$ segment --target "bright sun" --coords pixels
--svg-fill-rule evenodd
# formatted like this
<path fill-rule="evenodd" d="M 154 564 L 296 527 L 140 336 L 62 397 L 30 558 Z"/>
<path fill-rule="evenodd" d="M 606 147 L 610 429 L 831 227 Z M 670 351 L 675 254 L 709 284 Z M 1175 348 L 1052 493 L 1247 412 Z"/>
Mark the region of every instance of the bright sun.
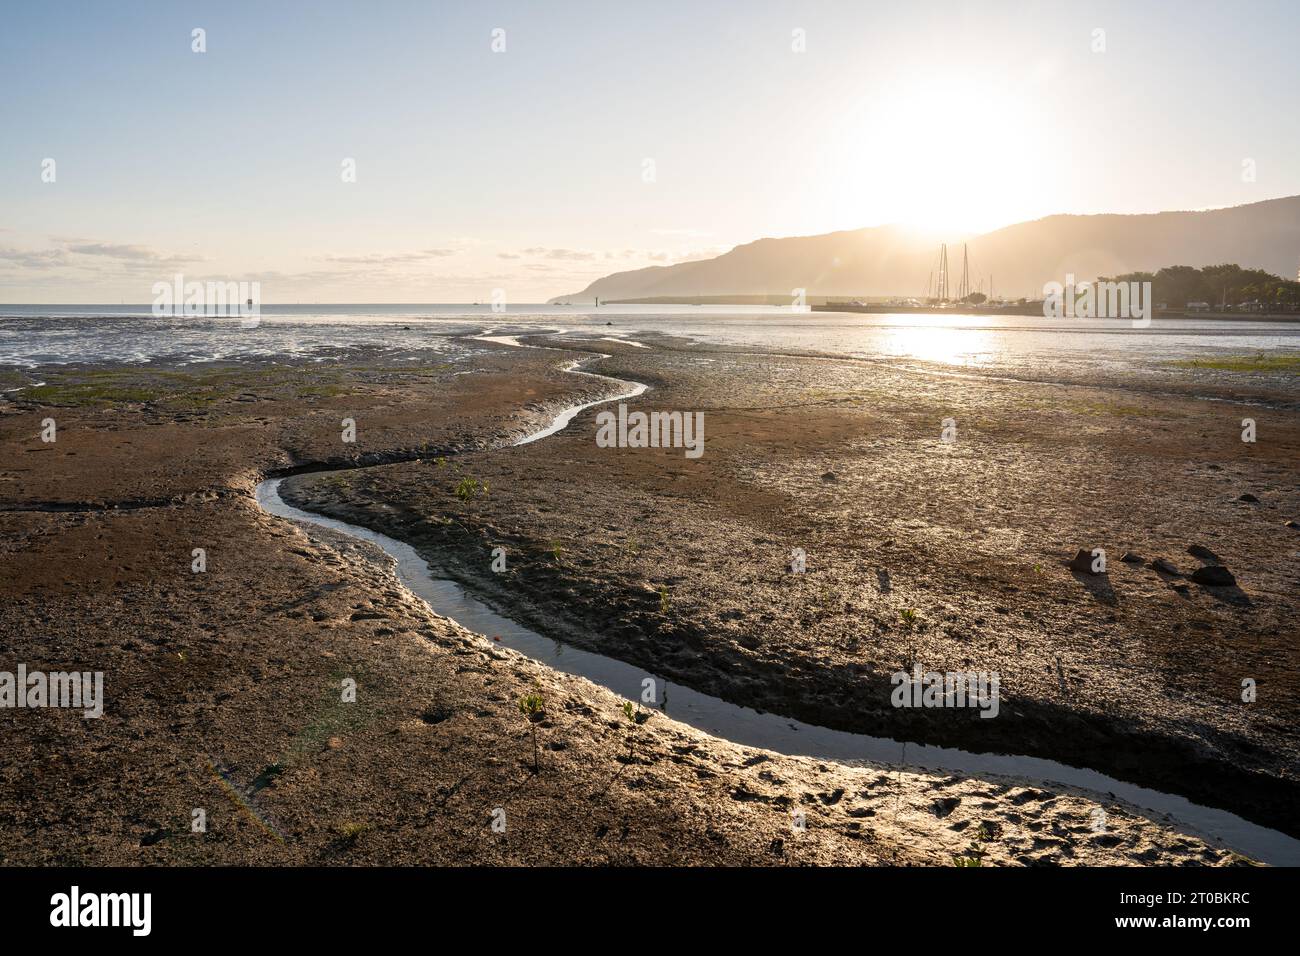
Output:
<path fill-rule="evenodd" d="M 922 88 L 895 89 L 869 101 L 862 113 L 865 132 L 843 146 L 855 156 L 854 189 L 860 204 L 869 210 L 867 221 L 901 223 L 931 232 L 979 233 L 1036 215 L 1038 187 L 1035 138 L 1029 109 L 1019 96 L 999 88 L 981 89 L 955 81 L 951 84 L 932 84 Z"/>

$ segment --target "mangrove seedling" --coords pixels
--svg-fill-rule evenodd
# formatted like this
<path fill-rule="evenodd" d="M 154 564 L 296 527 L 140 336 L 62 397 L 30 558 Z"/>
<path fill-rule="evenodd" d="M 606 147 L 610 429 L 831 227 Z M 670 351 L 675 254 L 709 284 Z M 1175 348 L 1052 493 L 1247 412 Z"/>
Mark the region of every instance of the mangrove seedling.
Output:
<path fill-rule="evenodd" d="M 659 589 L 660 607 L 660 613 L 663 614 L 667 613 L 669 606 L 669 598 L 667 585 L 661 585 Z"/>
<path fill-rule="evenodd" d="M 525 717 L 531 728 L 534 753 L 534 773 L 538 773 L 540 769 L 539 760 L 539 751 L 537 735 L 537 725 L 545 716 L 543 696 L 535 692 L 521 698 L 518 703 L 519 710 Z"/>
<path fill-rule="evenodd" d="M 982 857 L 984 854 L 981 843 L 977 840 L 973 840 L 967 850 L 967 856 L 954 856 L 953 861 L 954 865 L 960 868 L 971 867 L 978 867 L 982 866 Z"/>
<path fill-rule="evenodd" d="M 899 611 L 900 621 L 910 630 L 914 628 L 918 622 L 918 613 L 913 609 L 910 608 Z"/>
<path fill-rule="evenodd" d="M 455 488 L 455 495 L 463 501 L 467 502 L 481 494 L 487 495 L 489 488 L 487 483 L 474 478 L 462 478 Z"/>
<path fill-rule="evenodd" d="M 640 710 L 639 704 L 635 705 L 629 700 L 625 700 L 623 704 L 623 712 L 631 724 L 627 738 L 628 753 L 624 768 L 620 769 L 619 774 L 627 766 L 636 762 L 634 750 L 636 741 L 635 733 L 637 728 L 651 717 L 651 713 Z"/>
<path fill-rule="evenodd" d="M 818 598 L 820 605 L 820 612 L 822 617 L 828 617 L 836 612 L 837 595 L 830 582 L 822 584 L 818 592 Z"/>
<path fill-rule="evenodd" d="M 650 714 L 641 710 L 638 705 L 634 705 L 632 701 L 624 701 L 623 708 L 624 715 L 635 725 L 640 725 L 650 718 Z"/>

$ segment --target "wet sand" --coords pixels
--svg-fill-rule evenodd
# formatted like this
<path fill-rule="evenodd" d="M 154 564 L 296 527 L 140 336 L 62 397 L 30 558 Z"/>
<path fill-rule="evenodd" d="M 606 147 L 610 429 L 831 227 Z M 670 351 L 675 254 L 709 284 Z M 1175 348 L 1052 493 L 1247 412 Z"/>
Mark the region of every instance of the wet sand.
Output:
<path fill-rule="evenodd" d="M 1231 811 L 1293 834 L 1296 791 L 1295 587 L 1300 533 L 1283 524 L 1300 512 L 1294 462 L 1300 459 L 1300 428 L 1273 384 L 1253 394 L 1214 377 L 1169 376 L 1131 390 L 1110 379 L 1068 388 L 896 364 L 661 347 L 653 353 L 628 349 L 598 364 L 603 373 L 653 385 L 628 408 L 704 411 L 707 452 L 694 461 L 681 450 L 597 447 L 594 410 L 542 446 L 491 450 L 459 458 L 454 474 L 410 464 L 372 470 L 323 487 L 308 479 L 285 483 L 285 500 L 404 539 L 521 621 L 727 700 L 833 728 L 969 749 L 1024 753 L 1091 768 Z M 893 708 L 890 675 L 918 665 L 925 671 L 998 671 L 1006 710 L 992 721 L 965 710 Z M 1189 579 L 1199 567 L 1217 562 L 1234 572 L 1237 587 L 1204 586 Z M 1077 573 L 1067 566 L 1079 549 L 1108 553 L 1107 574 Z M 451 493 L 463 475 L 487 482 L 492 493 L 466 503 Z M 511 555 L 507 574 L 490 572 L 493 546 Z M 1241 442 L 1242 416 L 1255 418 L 1260 441 Z M 795 547 L 807 554 L 807 573 L 788 572 Z M 1254 680 L 1258 700 L 1242 702 L 1242 680 Z M 942 422 L 955 421 L 957 441 L 942 442 Z M 1177 574 L 1152 566 L 1163 557 Z"/>
<path fill-rule="evenodd" d="M 1260 791 L 1256 802 L 1224 788 L 1219 804 L 1263 820 L 1294 780 L 1293 565 L 1279 559 L 1281 516 L 1294 512 L 1295 431 L 1282 411 L 1258 414 L 1278 443 L 1200 475 L 1188 470 L 1219 434 L 1195 400 L 1161 460 L 1151 434 L 1182 419 L 1162 403 L 1155 423 L 1077 391 L 1064 409 L 993 383 L 937 384 L 863 364 L 603 346 L 616 354 L 600 370 L 652 384 L 643 407 L 705 410 L 708 451 L 696 462 L 668 450 L 596 449 L 590 410 L 557 436 L 521 448 L 498 447 L 543 423 L 558 406 L 604 397 L 605 384 L 558 371 L 573 355 L 502 348 L 459 377 L 450 367 L 396 368 L 358 356 L 322 369 L 259 367 L 177 373 L 160 383 L 137 367 L 121 374 L 144 392 L 104 404 L 76 386 L 112 370 L 68 369 L 66 390 L 32 406 L 13 394 L 0 410 L 6 464 L 0 502 L 0 554 L 5 568 L 0 653 L 31 668 L 105 670 L 106 717 L 94 722 L 66 712 L 0 710 L 0 777 L 9 796 L 0 809 L 0 861 L 11 863 L 834 863 L 951 865 L 954 855 L 989 863 L 1227 863 L 1237 858 L 1108 799 L 1009 779 L 960 778 L 883 766 L 855 768 L 728 745 L 657 715 L 636 726 L 613 694 L 535 664 L 437 617 L 401 587 L 375 550 L 265 515 L 251 489 L 268 472 L 394 462 L 339 478 L 286 481 L 285 497 L 411 541 L 519 614 L 618 658 L 648 658 L 682 683 L 826 724 L 947 741 L 973 732 L 932 712 L 883 710 L 873 695 L 906 654 L 937 670 L 960 660 L 1006 667 L 1004 716 L 976 728 L 1061 759 L 1087 726 L 1103 741 L 1148 741 L 1147 759 L 1188 738 L 1208 756 L 1195 769 Z M 1157 549 L 1190 572 L 1195 562 L 1173 549 L 1187 513 L 1201 539 L 1225 557 L 1249 602 L 1114 571 L 1121 547 Z M 1103 461 L 1169 469 L 1171 478 L 1140 493 L 1162 521 L 1144 530 L 1123 507 L 1080 504 L 1081 473 L 1113 495 L 1125 479 L 1081 467 L 1099 453 Z M 1058 566 L 1078 548 L 1121 536 L 1112 559 L 1113 604 Z M 519 699 L 533 692 L 544 700 L 539 774 Z M 1259 702 L 1243 710 L 1219 684 L 1258 674 Z M 956 446 L 936 447 L 938 417 L 955 403 L 963 434 Z M 1248 483 L 1261 500 L 1251 524 L 1228 493 Z M 488 552 L 499 542 L 510 554 L 508 585 L 490 574 Z M 453 491 L 463 476 L 488 480 L 490 491 L 463 502 Z M 786 574 L 786 553 L 806 548 L 808 574 Z M 916 608 L 920 624 L 905 634 L 895 622 L 899 608 Z M 39 442 L 42 418 L 59 421 L 58 443 Z M 193 807 L 207 810 L 208 833 L 189 832 Z M 208 549 L 208 571 L 190 572 L 194 547 Z M 357 682 L 357 703 L 339 701 L 341 680 Z M 340 442 L 342 418 L 356 420 L 357 442 Z M 1097 439 L 1118 418 L 1124 442 Z M 1068 693 L 1047 668 L 1060 655 Z"/>

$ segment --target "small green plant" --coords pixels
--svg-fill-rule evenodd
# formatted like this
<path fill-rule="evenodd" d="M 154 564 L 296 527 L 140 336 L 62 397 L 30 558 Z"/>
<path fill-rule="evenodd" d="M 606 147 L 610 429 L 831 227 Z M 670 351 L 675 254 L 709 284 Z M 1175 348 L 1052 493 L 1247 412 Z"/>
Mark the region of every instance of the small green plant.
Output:
<path fill-rule="evenodd" d="M 650 714 L 641 710 L 638 705 L 634 705 L 632 701 L 624 701 L 623 708 L 624 715 L 637 727 L 649 719 Z"/>
<path fill-rule="evenodd" d="M 638 703 L 634 705 L 632 701 L 626 699 L 623 704 L 623 714 L 631 723 L 626 741 L 628 749 L 627 757 L 624 763 L 624 767 L 619 770 L 620 775 L 627 766 L 636 762 L 635 751 L 637 727 L 649 720 L 652 712 L 641 710 Z"/>
<path fill-rule="evenodd" d="M 342 840 L 350 844 L 355 842 L 361 835 L 374 829 L 374 824 L 363 822 L 345 822 L 336 826 L 335 830 L 339 835 Z"/>
<path fill-rule="evenodd" d="M 987 837 L 987 830 L 982 823 L 975 839 L 973 839 L 964 856 L 953 856 L 954 865 L 961 868 L 982 866 L 983 846 L 980 840 Z"/>
<path fill-rule="evenodd" d="M 455 494 L 461 501 L 468 502 L 481 494 L 486 495 L 489 490 L 489 485 L 475 478 L 462 478 L 455 487 Z"/>
<path fill-rule="evenodd" d="M 439 469 L 445 469 L 447 465 L 447 461 L 445 457 L 439 457 L 435 459 L 435 466 Z"/>
<path fill-rule="evenodd" d="M 564 549 L 558 542 L 552 541 L 551 544 L 551 552 L 553 559 L 556 563 L 561 563 Z"/>
<path fill-rule="evenodd" d="M 668 610 L 670 602 L 668 589 L 667 585 L 661 585 L 659 589 L 660 607 L 660 614 L 666 614 Z"/>
<path fill-rule="evenodd" d="M 540 772 L 539 749 L 537 735 L 537 725 L 545 716 L 544 701 L 540 693 L 533 692 L 519 699 L 518 706 L 520 711 L 528 722 L 531 728 L 534 753 L 534 773 Z"/>
<path fill-rule="evenodd" d="M 908 608 L 900 611 L 899 616 L 902 623 L 910 630 L 914 629 L 918 622 L 918 614 L 914 609 Z"/>
<path fill-rule="evenodd" d="M 817 593 L 820 607 L 820 613 L 823 618 L 831 616 L 836 612 L 837 606 L 837 595 L 832 585 L 828 582 L 821 584 Z"/>

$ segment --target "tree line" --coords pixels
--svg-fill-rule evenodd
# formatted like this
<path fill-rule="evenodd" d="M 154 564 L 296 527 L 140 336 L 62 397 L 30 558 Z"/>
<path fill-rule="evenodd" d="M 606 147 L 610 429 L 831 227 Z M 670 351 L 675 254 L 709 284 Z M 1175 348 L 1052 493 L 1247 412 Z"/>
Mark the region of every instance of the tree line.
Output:
<path fill-rule="evenodd" d="M 1225 305 L 1232 308 L 1293 310 L 1300 307 L 1300 281 L 1288 280 L 1259 269 L 1247 269 L 1235 264 L 1223 264 L 1198 268 L 1188 266 L 1169 266 L 1154 272 L 1136 272 L 1113 277 L 1103 277 L 1098 281 L 1151 282 L 1154 302 L 1173 308 L 1185 308 L 1191 303 L 1206 303 L 1214 307 Z"/>

